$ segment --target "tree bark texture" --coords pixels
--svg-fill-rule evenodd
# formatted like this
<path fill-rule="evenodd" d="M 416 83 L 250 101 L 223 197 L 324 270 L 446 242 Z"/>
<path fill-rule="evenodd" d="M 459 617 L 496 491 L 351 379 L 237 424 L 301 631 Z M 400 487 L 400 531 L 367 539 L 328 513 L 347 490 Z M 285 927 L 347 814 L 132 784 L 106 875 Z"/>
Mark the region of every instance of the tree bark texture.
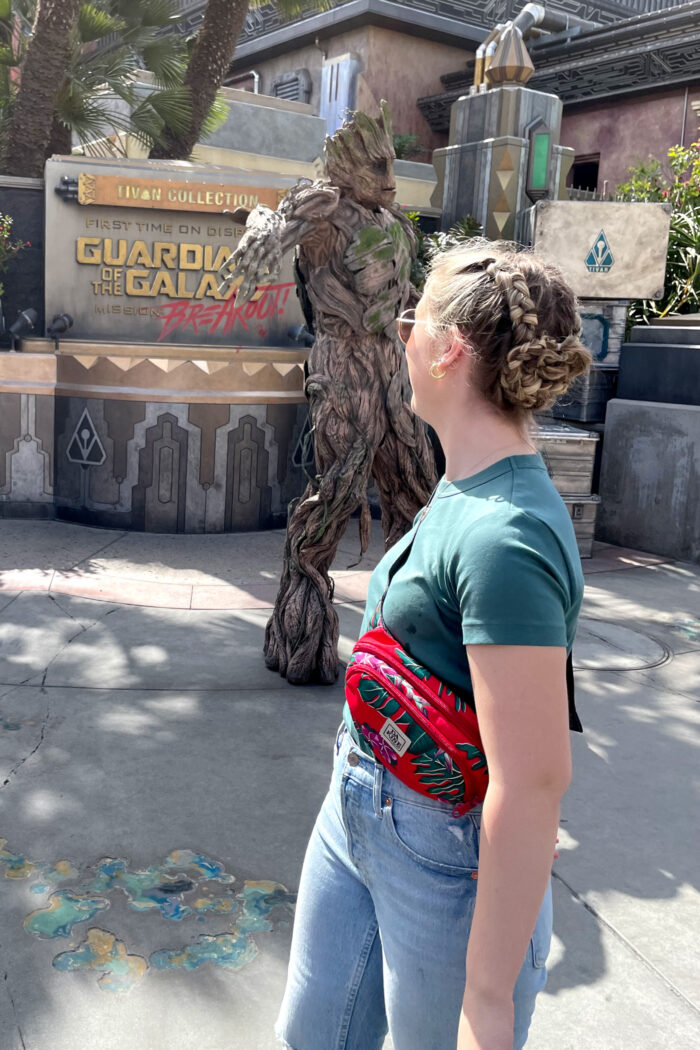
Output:
<path fill-rule="evenodd" d="M 43 178 L 45 160 L 54 120 L 55 104 L 64 79 L 70 51 L 71 32 L 76 23 L 82 0 L 39 0 L 34 24 L 22 69 L 20 87 L 14 102 L 3 167 L 7 175 Z"/>
<path fill-rule="evenodd" d="M 295 684 L 316 680 L 330 685 L 338 675 L 338 618 L 332 603 L 333 585 L 329 572 L 339 542 L 355 509 L 361 508 L 361 551 L 366 550 L 371 525 L 366 490 L 373 476 L 380 495 L 383 527 L 387 549 L 407 531 L 419 509 L 426 504 L 436 480 L 434 456 L 422 422 L 410 411 L 410 386 L 404 353 L 397 339 L 395 322 L 413 293 L 409 275 L 416 244 L 411 224 L 393 204 L 391 164 L 380 165 L 378 158 L 363 162 L 361 202 L 327 181 L 294 187 L 275 212 L 260 207 L 250 214 L 245 235 L 229 263 L 233 277 L 242 278 L 239 295 L 243 301 L 252 295 L 257 283 L 275 280 L 284 250 L 298 244 L 298 269 L 312 308 L 315 340 L 309 356 L 307 385 L 317 472 L 289 519 L 280 589 L 265 635 L 265 663 Z M 371 207 L 368 186 L 374 181 L 376 196 L 387 204 Z"/>
<path fill-rule="evenodd" d="M 309 360 L 308 393 L 318 476 L 307 488 L 288 523 L 281 584 L 265 638 L 266 665 L 297 685 L 314 679 L 330 685 L 338 675 L 338 617 L 332 603 L 333 585 L 329 570 L 352 513 L 361 506 L 361 549 L 366 551 L 371 520 L 365 494 L 373 476 L 379 492 L 386 549 L 392 546 L 410 527 L 418 510 L 426 504 L 436 480 L 433 456 L 421 421 L 410 411 L 407 369 L 403 354 L 392 337 L 363 336 L 350 341 L 329 335 L 317 335 Z"/>
<path fill-rule="evenodd" d="M 151 150 L 151 157 L 157 159 L 188 159 L 200 138 L 202 126 L 214 102 L 230 63 L 249 8 L 249 0 L 208 0 L 203 21 L 190 58 L 184 84 L 190 90 L 191 115 L 188 128 L 183 133 L 167 132 L 164 142 Z"/>
<path fill-rule="evenodd" d="M 55 113 L 46 152 L 46 158 L 56 155 L 66 156 L 70 154 L 72 149 L 72 132 L 70 127 L 68 127 L 61 122 Z"/>

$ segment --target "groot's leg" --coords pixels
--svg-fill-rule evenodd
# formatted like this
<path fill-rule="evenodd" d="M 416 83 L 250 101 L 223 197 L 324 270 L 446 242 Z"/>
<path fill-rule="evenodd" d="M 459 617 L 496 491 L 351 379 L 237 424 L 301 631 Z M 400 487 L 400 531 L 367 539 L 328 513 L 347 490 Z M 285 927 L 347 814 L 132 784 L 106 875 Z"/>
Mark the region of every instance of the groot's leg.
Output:
<path fill-rule="evenodd" d="M 364 501 L 373 459 L 384 425 L 376 402 L 379 392 L 371 366 L 374 355 L 370 347 L 356 346 L 351 349 L 345 343 L 324 337 L 316 339 L 307 387 L 314 435 L 318 479 L 309 485 L 288 523 L 283 572 L 276 604 L 266 630 L 265 653 L 267 666 L 278 671 L 292 683 L 303 683 L 315 678 L 327 684 L 336 680 L 338 669 L 337 651 L 338 619 L 332 604 L 332 584 L 328 571 L 351 514 Z M 369 521 L 363 517 L 363 550 L 368 538 Z"/>
<path fill-rule="evenodd" d="M 397 371 L 386 380 L 386 394 L 380 403 L 386 409 L 384 437 L 378 447 L 372 469 L 380 498 L 385 545 L 387 550 L 408 531 L 416 514 L 427 502 L 437 482 L 434 454 L 423 423 L 410 409 L 410 388 L 404 356 L 396 362 Z"/>

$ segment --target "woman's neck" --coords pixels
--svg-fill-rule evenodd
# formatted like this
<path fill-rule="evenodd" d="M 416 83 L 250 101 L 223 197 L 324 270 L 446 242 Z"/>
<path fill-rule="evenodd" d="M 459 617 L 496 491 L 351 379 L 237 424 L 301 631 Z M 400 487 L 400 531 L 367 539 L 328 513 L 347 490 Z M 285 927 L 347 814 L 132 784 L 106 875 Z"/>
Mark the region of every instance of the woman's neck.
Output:
<path fill-rule="evenodd" d="M 448 418 L 439 427 L 435 427 L 446 458 L 445 478 L 450 481 L 469 477 L 508 456 L 534 454 L 537 450 L 526 429 L 501 417 L 488 408 L 470 407 L 467 421 Z"/>

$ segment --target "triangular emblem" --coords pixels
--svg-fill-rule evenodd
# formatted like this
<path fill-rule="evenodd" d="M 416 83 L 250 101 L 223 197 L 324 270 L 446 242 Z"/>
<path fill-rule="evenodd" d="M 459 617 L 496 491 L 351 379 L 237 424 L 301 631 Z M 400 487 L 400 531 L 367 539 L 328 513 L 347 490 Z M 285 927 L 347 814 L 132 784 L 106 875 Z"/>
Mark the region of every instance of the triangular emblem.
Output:
<path fill-rule="evenodd" d="M 296 363 L 273 362 L 273 367 L 281 376 L 285 376 L 295 369 L 302 366 L 300 366 Z"/>
<path fill-rule="evenodd" d="M 601 230 L 586 258 L 586 266 L 589 271 L 593 273 L 608 273 L 615 261 L 606 236 L 603 230 Z"/>
<path fill-rule="evenodd" d="M 110 356 L 107 360 L 122 371 L 127 371 L 135 364 L 134 359 L 128 357 Z"/>
<path fill-rule="evenodd" d="M 106 454 L 87 409 L 84 409 L 67 449 L 67 458 L 72 462 L 85 466 L 99 466 L 106 460 Z"/>
<path fill-rule="evenodd" d="M 267 367 L 267 362 L 242 362 L 242 368 L 245 374 L 252 376 L 256 374 L 264 368 Z"/>

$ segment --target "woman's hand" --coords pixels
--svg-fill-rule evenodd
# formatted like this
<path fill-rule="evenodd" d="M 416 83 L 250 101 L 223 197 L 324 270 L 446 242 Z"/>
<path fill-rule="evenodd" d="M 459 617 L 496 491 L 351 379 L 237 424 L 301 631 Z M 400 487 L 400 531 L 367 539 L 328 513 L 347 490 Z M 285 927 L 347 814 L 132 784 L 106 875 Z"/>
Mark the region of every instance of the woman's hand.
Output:
<path fill-rule="evenodd" d="M 481 999 L 467 989 L 461 1014 L 458 1035 L 457 1050 L 512 1050 L 514 1034 L 514 1014 L 512 997 L 503 1001 L 492 999 Z"/>

